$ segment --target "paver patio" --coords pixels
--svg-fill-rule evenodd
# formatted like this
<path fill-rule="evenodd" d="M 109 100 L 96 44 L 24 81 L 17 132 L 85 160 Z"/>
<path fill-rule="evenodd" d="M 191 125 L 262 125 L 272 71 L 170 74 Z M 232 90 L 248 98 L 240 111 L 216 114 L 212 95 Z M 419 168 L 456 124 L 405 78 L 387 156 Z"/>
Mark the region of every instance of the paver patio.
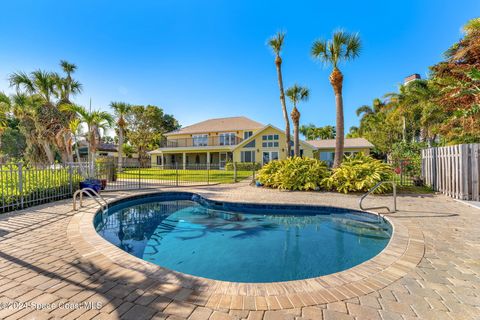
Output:
<path fill-rule="evenodd" d="M 367 287 L 376 284 L 355 285 L 338 290 L 332 299 L 328 290 L 318 297 L 315 290 L 308 291 L 302 286 L 293 294 L 288 286 L 271 285 L 273 292 L 285 290 L 288 294 L 270 294 L 258 286 L 217 285 L 216 282 L 202 281 L 180 274 L 158 270 L 156 266 L 149 267 L 139 260 L 116 250 L 110 250 L 106 241 L 94 235 L 86 240 L 89 235 L 82 219 L 95 207 L 92 201 L 79 213 L 73 212 L 70 199 L 0 216 L 0 319 L 119 319 L 305 319 L 480 319 L 480 210 L 460 203 L 441 195 L 401 196 L 398 200 L 399 212 L 388 215 L 400 235 L 402 227 L 408 229 L 408 242 L 399 241 L 406 245 L 404 252 L 413 247 L 416 255 L 421 250 L 418 264 L 397 258 L 405 266 L 395 268 L 379 277 L 375 288 Z M 319 204 L 358 208 L 358 196 L 328 193 L 284 192 L 256 188 L 242 184 L 170 189 L 163 190 L 186 190 L 198 193 L 208 198 L 229 201 Z M 120 192 L 103 194 L 108 200 L 153 190 L 139 192 Z M 373 197 L 366 205 L 389 204 L 391 197 Z M 332 276 L 329 281 L 347 283 L 341 276 Z M 103 252 L 90 249 L 92 244 L 107 248 Z M 135 269 L 137 264 L 128 269 L 130 258 L 144 269 Z M 211 294 L 212 290 L 222 291 L 222 294 Z"/>

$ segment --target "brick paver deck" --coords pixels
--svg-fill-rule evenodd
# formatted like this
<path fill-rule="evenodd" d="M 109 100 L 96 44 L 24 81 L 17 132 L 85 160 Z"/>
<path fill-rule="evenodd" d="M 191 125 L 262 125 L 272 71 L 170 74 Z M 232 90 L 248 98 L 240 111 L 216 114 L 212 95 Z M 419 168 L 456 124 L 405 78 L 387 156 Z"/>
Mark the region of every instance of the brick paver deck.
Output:
<path fill-rule="evenodd" d="M 72 212 L 71 201 L 62 201 L 0 216 L 0 319 L 196 319 L 385 319 L 480 319 L 480 211 L 440 195 L 404 196 L 399 198 L 399 212 L 388 215 L 395 228 L 394 236 L 387 249 L 374 259 L 344 272 L 311 280 L 262 285 L 239 284 L 201 279 L 166 270 L 128 255 L 99 237 L 93 230 L 90 219 L 95 208 L 92 202 L 78 213 Z M 358 196 L 323 193 L 282 192 L 256 188 L 242 184 L 180 189 L 196 192 L 211 199 L 234 201 L 278 203 L 305 203 L 358 208 Z M 372 197 L 371 205 L 386 204 L 392 199 L 385 197 Z M 135 192 L 105 193 L 109 201 Z"/>

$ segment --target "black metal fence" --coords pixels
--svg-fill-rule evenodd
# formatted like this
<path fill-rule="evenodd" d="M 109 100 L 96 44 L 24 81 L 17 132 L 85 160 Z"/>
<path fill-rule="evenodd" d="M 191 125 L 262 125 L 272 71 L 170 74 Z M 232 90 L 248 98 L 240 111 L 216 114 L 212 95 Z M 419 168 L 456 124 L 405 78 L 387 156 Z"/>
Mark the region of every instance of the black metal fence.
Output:
<path fill-rule="evenodd" d="M 119 168 L 116 162 L 98 162 L 93 165 L 85 162 L 63 165 L 59 164 L 44 166 L 33 166 L 20 163 L 0 165 L 0 212 L 6 212 L 25 208 L 31 206 L 58 200 L 69 198 L 79 187 L 80 182 L 90 178 L 100 180 L 105 191 L 142 189 L 162 187 L 193 186 L 238 182 L 247 179 L 254 179 L 255 171 L 259 168 L 259 164 L 231 163 L 222 168 L 217 164 L 192 164 L 188 165 L 176 164 L 168 166 L 151 166 L 150 162 L 147 167 L 125 167 Z"/>
<path fill-rule="evenodd" d="M 147 167 L 124 167 L 120 169 L 116 163 L 109 162 L 100 164 L 96 166 L 96 170 L 95 177 L 101 181 L 107 191 L 114 190 L 119 190 L 140 189 L 171 186 L 173 187 L 182 186 L 189 186 L 239 182 L 246 179 L 254 180 L 255 172 L 259 166 L 255 165 L 247 166 L 233 163 L 222 168 L 219 164 L 186 164 L 158 165 L 160 166 L 151 165 Z"/>
<path fill-rule="evenodd" d="M 413 186 L 419 183 L 420 173 L 420 168 L 418 164 L 414 161 L 409 159 L 399 159 L 397 160 L 389 160 L 388 163 L 391 164 L 394 170 L 394 180 L 398 185 L 405 186 Z"/>

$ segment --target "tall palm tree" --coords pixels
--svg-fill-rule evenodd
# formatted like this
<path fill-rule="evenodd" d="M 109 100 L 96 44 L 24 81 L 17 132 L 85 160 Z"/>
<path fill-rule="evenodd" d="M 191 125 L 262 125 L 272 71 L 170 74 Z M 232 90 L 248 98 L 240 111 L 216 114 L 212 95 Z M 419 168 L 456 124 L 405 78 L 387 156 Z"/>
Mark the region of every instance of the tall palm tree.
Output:
<path fill-rule="evenodd" d="M 294 127 L 294 156 L 300 156 L 299 133 L 299 125 L 300 113 L 297 108 L 297 106 L 300 101 L 307 101 L 309 97 L 309 88 L 298 86 L 296 83 L 295 85 L 287 89 L 286 94 L 289 98 L 293 105 L 293 110 L 292 108 L 291 116 Z"/>
<path fill-rule="evenodd" d="M 115 114 L 117 118 L 118 136 L 118 168 L 120 172 L 122 170 L 123 162 L 123 148 L 125 132 L 126 127 L 127 123 L 125 117 L 129 111 L 131 107 L 129 104 L 122 102 L 111 102 L 110 105 L 114 110 Z"/>
<path fill-rule="evenodd" d="M 358 34 L 350 34 L 340 30 L 334 32 L 332 40 L 318 40 L 313 43 L 311 53 L 313 57 L 319 59 L 326 64 L 332 65 L 333 70 L 329 77 L 330 82 L 334 90 L 336 103 L 336 127 L 337 133 L 336 137 L 335 150 L 334 167 L 338 167 L 340 165 L 343 158 L 344 142 L 344 124 L 343 101 L 342 91 L 343 81 L 343 75 L 338 66 L 340 62 L 354 59 L 359 55 L 361 47 L 360 39 Z"/>
<path fill-rule="evenodd" d="M 288 158 L 291 152 L 291 147 L 290 140 L 291 142 L 290 131 L 290 124 L 286 104 L 283 83 L 282 71 L 281 67 L 282 63 L 282 59 L 280 55 L 283 45 L 285 36 L 285 32 L 277 32 L 277 34 L 268 40 L 268 44 L 274 52 L 275 56 L 275 62 L 277 73 L 277 77 L 280 94 L 280 99 L 282 110 L 283 115 L 285 123 L 286 147 L 286 152 Z"/>
<path fill-rule="evenodd" d="M 70 98 L 71 95 L 75 95 L 81 93 L 83 88 L 81 84 L 77 81 L 72 78 L 72 74 L 76 72 L 77 66 L 64 60 L 60 60 L 60 65 L 62 69 L 66 76 L 63 78 L 58 76 L 57 80 L 58 82 L 57 84 L 59 93 L 60 103 L 64 104 L 67 103 L 71 103 Z"/>
<path fill-rule="evenodd" d="M 113 117 L 108 112 L 102 111 L 88 111 L 85 107 L 73 104 L 66 104 L 61 106 L 62 110 L 74 112 L 82 124 L 83 123 L 87 125 L 87 139 L 89 152 L 88 153 L 90 163 L 94 163 L 98 144 L 100 140 L 99 130 L 101 129 L 105 130 L 110 127 L 111 127 L 114 122 Z"/>

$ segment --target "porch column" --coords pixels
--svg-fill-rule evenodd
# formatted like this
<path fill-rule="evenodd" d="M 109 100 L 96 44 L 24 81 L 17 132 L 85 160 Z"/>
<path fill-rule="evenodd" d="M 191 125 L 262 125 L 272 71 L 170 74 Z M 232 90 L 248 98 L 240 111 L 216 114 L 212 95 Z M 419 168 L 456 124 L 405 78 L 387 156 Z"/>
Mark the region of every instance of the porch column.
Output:
<path fill-rule="evenodd" d="M 183 170 L 187 169 L 186 168 L 186 154 L 184 151 L 182 155 L 183 166 Z"/>
<path fill-rule="evenodd" d="M 160 155 L 161 159 L 160 163 L 163 168 L 164 165 L 164 156 L 162 152 Z"/>
<path fill-rule="evenodd" d="M 207 151 L 207 169 L 211 168 L 210 167 L 210 153 L 211 152 Z"/>

